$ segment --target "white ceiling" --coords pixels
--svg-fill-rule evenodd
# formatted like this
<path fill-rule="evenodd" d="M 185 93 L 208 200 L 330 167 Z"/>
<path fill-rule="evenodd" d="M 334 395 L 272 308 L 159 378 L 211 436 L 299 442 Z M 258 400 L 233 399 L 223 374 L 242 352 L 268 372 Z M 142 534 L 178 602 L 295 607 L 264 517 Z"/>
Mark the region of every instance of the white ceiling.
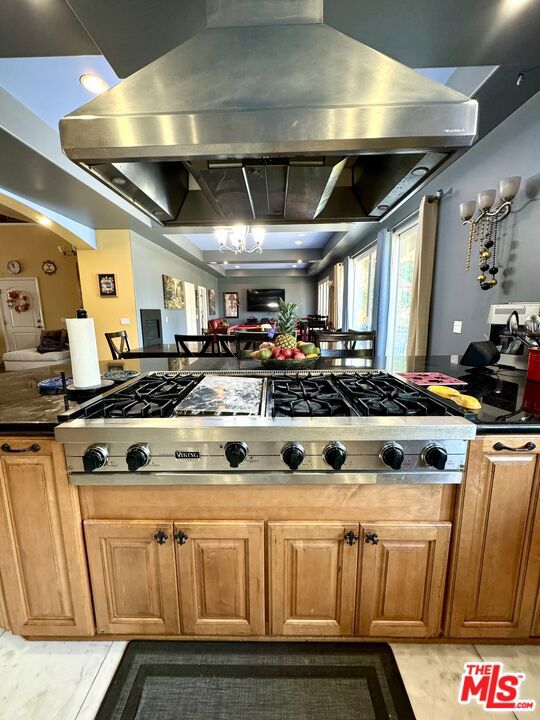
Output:
<path fill-rule="evenodd" d="M 221 263 L 210 263 L 220 267 L 227 271 L 238 270 L 256 270 L 279 269 L 287 270 L 292 269 L 305 269 L 308 265 L 308 263 L 285 263 L 281 262 L 267 263 L 263 262 L 257 263 L 235 263 L 234 260 L 230 260 L 227 264 Z"/>
<path fill-rule="evenodd" d="M 60 118 L 91 100 L 95 96 L 83 88 L 79 81 L 80 76 L 85 73 L 94 73 L 100 75 L 111 87 L 120 80 L 102 55 L 91 56 L 41 57 L 9 58 L 0 58 L 0 87 L 2 87 L 50 126 L 57 130 Z"/>
<path fill-rule="evenodd" d="M 304 232 L 300 233 L 290 232 L 267 232 L 264 239 L 263 248 L 269 250 L 288 250 L 297 248 L 312 249 L 320 249 L 327 243 L 333 233 L 327 232 Z M 218 243 L 213 233 L 194 233 L 185 235 L 188 239 L 202 251 L 214 251 L 218 250 Z M 247 240 L 248 247 L 252 240 L 249 232 Z M 174 240 L 179 236 L 173 235 L 167 235 L 170 239 Z"/>

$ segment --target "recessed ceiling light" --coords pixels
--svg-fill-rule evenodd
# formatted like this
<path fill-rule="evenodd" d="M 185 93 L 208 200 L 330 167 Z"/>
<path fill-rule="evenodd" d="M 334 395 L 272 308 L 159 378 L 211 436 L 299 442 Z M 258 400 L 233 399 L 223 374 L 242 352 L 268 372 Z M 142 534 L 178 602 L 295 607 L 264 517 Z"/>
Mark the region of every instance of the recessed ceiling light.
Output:
<path fill-rule="evenodd" d="M 292 266 L 293 268 L 297 268 L 298 267 L 297 264 L 293 264 Z"/>
<path fill-rule="evenodd" d="M 240 269 L 240 265 L 236 265 L 235 267 L 236 269 Z"/>
<path fill-rule="evenodd" d="M 228 265 L 228 261 L 224 260 L 226 261 L 223 261 L 223 265 Z"/>
<path fill-rule="evenodd" d="M 411 171 L 412 176 L 422 176 L 426 175 L 429 171 L 429 168 L 428 168 L 424 166 L 418 166 Z"/>
<path fill-rule="evenodd" d="M 305 234 L 307 233 L 297 233 L 297 236 L 300 237 L 305 237 Z"/>
<path fill-rule="evenodd" d="M 45 216 L 41 216 L 38 218 L 38 222 L 44 226 L 49 227 L 53 224 L 52 223 L 51 219 Z"/>
<path fill-rule="evenodd" d="M 302 245 L 303 241 L 301 240 L 296 240 L 295 243 L 295 245 L 299 246 Z"/>
<path fill-rule="evenodd" d="M 217 264 L 217 262 L 215 261 L 210 261 L 210 264 Z"/>
<path fill-rule="evenodd" d="M 109 87 L 108 83 L 101 77 L 95 73 L 85 73 L 80 76 L 79 80 L 82 86 L 89 92 L 93 94 L 97 95 L 101 94 L 106 91 Z"/>
<path fill-rule="evenodd" d="M 298 259 L 297 262 L 298 264 L 302 263 L 302 259 Z"/>

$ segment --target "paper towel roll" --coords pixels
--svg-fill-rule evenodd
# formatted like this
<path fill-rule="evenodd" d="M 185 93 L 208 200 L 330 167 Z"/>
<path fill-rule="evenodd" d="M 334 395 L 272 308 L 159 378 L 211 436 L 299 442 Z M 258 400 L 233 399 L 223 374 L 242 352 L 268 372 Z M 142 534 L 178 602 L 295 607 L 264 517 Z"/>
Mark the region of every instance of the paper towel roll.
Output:
<path fill-rule="evenodd" d="M 78 318 L 74 319 L 66 319 L 70 350 L 73 381 L 73 385 L 77 388 L 87 388 L 101 385 L 101 380 L 95 334 L 94 321 L 90 318 Z"/>

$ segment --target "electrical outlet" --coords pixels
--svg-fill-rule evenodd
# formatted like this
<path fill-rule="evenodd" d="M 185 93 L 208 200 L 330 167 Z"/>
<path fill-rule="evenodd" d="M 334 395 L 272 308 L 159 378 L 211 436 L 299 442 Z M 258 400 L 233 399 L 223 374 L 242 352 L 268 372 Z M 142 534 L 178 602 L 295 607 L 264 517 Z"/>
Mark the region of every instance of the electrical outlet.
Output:
<path fill-rule="evenodd" d="M 125 318 L 120 318 L 120 324 L 123 325 L 129 325 L 131 324 L 130 319 L 131 318 L 127 318 L 123 317 Z"/>
<path fill-rule="evenodd" d="M 457 334 L 461 334 L 462 332 L 462 321 L 456 320 L 453 324 L 453 333 Z"/>
<path fill-rule="evenodd" d="M 459 355 L 452 355 L 451 354 L 450 359 L 451 364 L 459 364 Z"/>

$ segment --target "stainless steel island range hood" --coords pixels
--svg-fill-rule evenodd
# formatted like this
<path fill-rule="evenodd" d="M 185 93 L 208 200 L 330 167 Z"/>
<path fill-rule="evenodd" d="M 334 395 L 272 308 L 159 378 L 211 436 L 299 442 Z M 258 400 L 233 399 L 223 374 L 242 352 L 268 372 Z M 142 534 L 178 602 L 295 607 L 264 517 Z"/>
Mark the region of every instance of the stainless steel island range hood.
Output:
<path fill-rule="evenodd" d="M 344 222 L 379 219 L 457 151 L 472 144 L 477 130 L 477 102 L 433 81 L 324 24 L 322 0 L 207 0 L 207 29 L 62 119 L 59 126 L 65 154 L 160 222 L 167 225 L 220 225 L 237 221 L 266 223 Z"/>

